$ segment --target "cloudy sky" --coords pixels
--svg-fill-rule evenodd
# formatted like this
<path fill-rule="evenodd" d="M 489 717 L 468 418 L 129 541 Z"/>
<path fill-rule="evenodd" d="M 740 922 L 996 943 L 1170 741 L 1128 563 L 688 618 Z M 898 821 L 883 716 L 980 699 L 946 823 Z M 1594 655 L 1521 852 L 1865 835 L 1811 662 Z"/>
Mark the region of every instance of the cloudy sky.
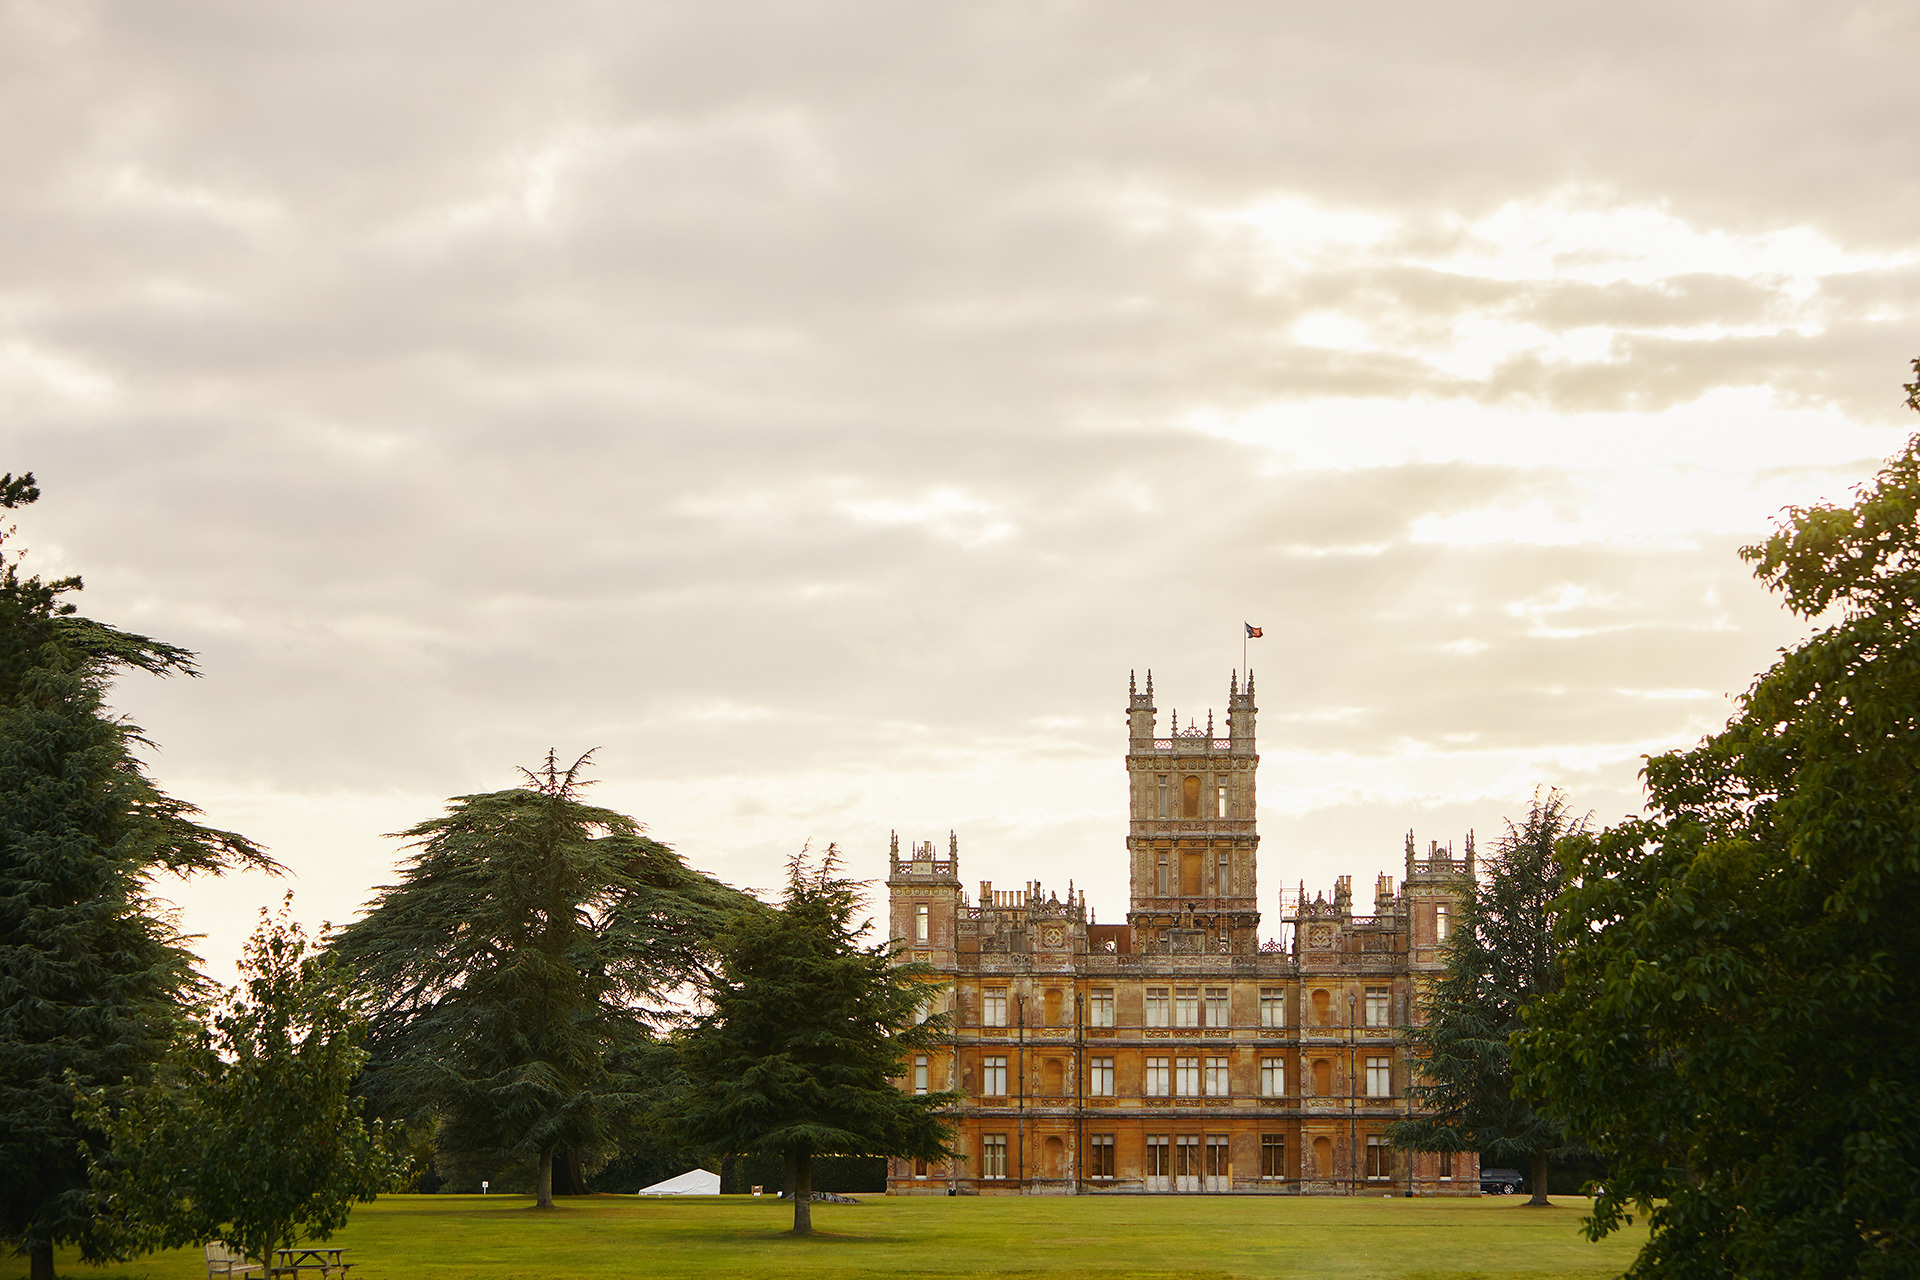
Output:
<path fill-rule="evenodd" d="M 1397 869 L 1402 841 L 1494 832 L 1546 783 L 1606 821 L 1639 807 L 1639 756 L 1697 741 L 1780 646 L 1803 634 L 1735 558 L 1784 504 L 1841 498 L 1918 425 L 1900 406 L 1920 308 L 1920 11 L 1906 3 L 792 3 L 13 3 L 0 8 L 0 469 L 35 471 L 47 496 L 18 522 L 33 570 L 85 574 L 87 613 L 197 649 L 205 679 L 123 681 L 115 701 L 151 732 L 161 782 L 285 860 L 303 919 L 345 921 L 399 856 L 387 833 L 433 815 L 446 796 L 512 785 L 516 765 L 599 747 L 598 800 L 633 813 L 705 870 L 762 888 L 801 841 L 841 841 L 859 874 L 882 874 L 886 837 L 960 839 L 966 880 L 1078 882 L 1103 920 L 1123 915 L 1122 711 L 1129 669 L 1153 670 L 1163 716 L 1222 710 L 1244 620 L 1260 625 L 1262 892 Z M 252 876 L 166 887 L 220 972 L 277 884 Z"/>

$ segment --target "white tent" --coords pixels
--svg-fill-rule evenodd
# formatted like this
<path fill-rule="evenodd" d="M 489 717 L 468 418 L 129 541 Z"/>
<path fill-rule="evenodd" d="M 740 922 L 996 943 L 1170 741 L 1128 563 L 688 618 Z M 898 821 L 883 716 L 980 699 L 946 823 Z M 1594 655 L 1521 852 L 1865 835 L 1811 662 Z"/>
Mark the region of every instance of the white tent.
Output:
<path fill-rule="evenodd" d="M 715 1195 L 720 1194 L 720 1178 L 718 1174 L 701 1169 L 697 1169 L 641 1189 L 635 1194 L 645 1196 Z"/>

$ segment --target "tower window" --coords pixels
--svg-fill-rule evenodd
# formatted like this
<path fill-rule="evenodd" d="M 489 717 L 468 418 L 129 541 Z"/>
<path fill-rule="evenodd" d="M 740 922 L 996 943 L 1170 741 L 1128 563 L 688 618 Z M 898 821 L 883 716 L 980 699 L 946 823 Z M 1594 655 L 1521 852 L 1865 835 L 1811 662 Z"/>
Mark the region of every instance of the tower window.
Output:
<path fill-rule="evenodd" d="M 1186 776 L 1183 781 L 1183 817 L 1200 817 L 1200 802 L 1201 780 L 1198 776 Z"/>
<path fill-rule="evenodd" d="M 1448 939 L 1450 932 L 1450 908 L 1444 904 L 1436 906 L 1436 919 L 1435 942 L 1444 942 Z"/>
<path fill-rule="evenodd" d="M 1159 775 L 1157 781 L 1157 807 L 1156 812 L 1158 817 L 1165 818 L 1169 816 L 1169 779 L 1167 775 Z"/>
<path fill-rule="evenodd" d="M 1170 853 L 1162 849 L 1157 855 L 1155 888 L 1156 896 L 1165 897 L 1171 892 L 1170 879 Z"/>
<path fill-rule="evenodd" d="M 1216 879 L 1216 894 L 1220 896 L 1231 896 L 1233 892 L 1231 852 L 1227 851 L 1220 851 L 1217 856 Z"/>
<path fill-rule="evenodd" d="M 1216 776 L 1216 817 L 1223 819 L 1229 817 L 1228 806 L 1228 784 L 1225 776 Z"/>
<path fill-rule="evenodd" d="M 916 907 L 915 930 L 915 941 L 925 944 L 929 939 L 929 907 L 925 904 L 921 904 Z"/>
<path fill-rule="evenodd" d="M 929 1065 L 927 1056 L 921 1055 L 916 1057 L 914 1071 L 914 1090 L 916 1094 L 923 1095 L 927 1093 L 929 1088 Z"/>

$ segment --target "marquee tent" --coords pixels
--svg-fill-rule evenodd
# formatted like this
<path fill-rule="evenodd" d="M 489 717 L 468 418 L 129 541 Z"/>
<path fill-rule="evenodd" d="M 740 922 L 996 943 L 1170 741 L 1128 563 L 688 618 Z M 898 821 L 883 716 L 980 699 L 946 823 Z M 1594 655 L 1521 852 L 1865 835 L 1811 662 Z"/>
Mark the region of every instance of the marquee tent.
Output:
<path fill-rule="evenodd" d="M 720 1178 L 718 1174 L 701 1169 L 696 1169 L 641 1189 L 635 1194 L 643 1196 L 715 1195 L 720 1194 Z"/>

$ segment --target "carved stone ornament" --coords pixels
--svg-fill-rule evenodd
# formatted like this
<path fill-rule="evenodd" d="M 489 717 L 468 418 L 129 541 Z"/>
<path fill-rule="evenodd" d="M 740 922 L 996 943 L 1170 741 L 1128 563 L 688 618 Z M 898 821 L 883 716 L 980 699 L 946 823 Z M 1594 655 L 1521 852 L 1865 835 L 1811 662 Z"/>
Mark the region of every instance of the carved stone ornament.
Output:
<path fill-rule="evenodd" d="M 1063 927 L 1059 925 L 1047 925 L 1042 932 L 1042 945 L 1047 948 L 1054 949 L 1063 947 L 1065 942 L 1065 935 Z"/>

